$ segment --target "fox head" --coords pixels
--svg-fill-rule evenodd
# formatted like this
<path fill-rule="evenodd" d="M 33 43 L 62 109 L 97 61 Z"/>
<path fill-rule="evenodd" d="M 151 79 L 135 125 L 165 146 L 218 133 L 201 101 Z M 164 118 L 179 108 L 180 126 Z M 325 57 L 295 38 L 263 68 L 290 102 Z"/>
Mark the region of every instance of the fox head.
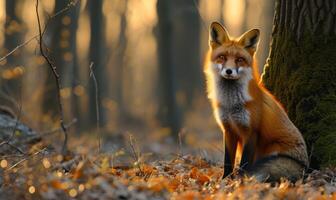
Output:
<path fill-rule="evenodd" d="M 258 29 L 253 29 L 248 31 L 238 38 L 237 39 L 231 38 L 225 28 L 221 24 L 217 22 L 213 22 L 210 26 L 209 31 L 209 36 L 210 56 L 211 66 L 215 73 L 226 79 L 234 80 L 243 79 L 247 77 L 251 77 L 253 73 L 252 64 L 253 66 L 253 57 L 256 51 L 258 45 L 260 32 Z"/>

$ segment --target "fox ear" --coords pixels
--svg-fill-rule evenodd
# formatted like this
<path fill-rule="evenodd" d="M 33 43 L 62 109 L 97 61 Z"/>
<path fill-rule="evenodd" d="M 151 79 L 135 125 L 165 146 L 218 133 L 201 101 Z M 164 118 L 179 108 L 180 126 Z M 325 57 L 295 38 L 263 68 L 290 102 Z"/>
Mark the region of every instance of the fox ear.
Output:
<path fill-rule="evenodd" d="M 246 32 L 239 38 L 239 42 L 238 43 L 240 44 L 245 48 L 253 53 L 255 52 L 258 45 L 259 41 L 260 32 L 259 29 L 253 29 Z"/>
<path fill-rule="evenodd" d="M 230 40 L 227 32 L 223 26 L 220 23 L 216 22 L 212 22 L 209 29 L 209 43 L 210 47 L 214 48 Z"/>

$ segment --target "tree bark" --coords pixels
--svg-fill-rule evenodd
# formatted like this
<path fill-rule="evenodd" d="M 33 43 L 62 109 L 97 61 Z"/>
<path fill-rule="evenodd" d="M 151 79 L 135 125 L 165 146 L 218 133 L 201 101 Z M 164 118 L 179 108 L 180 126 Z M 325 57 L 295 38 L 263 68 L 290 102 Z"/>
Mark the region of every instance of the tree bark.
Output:
<path fill-rule="evenodd" d="M 308 151 L 311 155 L 311 166 L 315 167 L 332 165 L 336 164 L 336 96 L 336 58 L 335 54 L 336 50 L 336 2 L 332 0 L 277 0 L 273 27 L 271 49 L 269 57 L 262 77 L 265 87 L 269 89 L 279 100 L 287 110 L 290 118 L 297 126 L 303 134 L 308 146 Z"/>

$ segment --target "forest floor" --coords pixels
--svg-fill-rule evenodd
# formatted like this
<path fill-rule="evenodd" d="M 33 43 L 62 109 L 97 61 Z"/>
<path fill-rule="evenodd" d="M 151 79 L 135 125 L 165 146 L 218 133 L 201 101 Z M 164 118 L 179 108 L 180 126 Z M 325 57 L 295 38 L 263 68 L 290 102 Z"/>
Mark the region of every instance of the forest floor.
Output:
<path fill-rule="evenodd" d="M 135 138 L 117 143 L 124 144 L 129 147 L 107 152 L 104 148 L 102 152 L 98 154 L 96 144 L 88 143 L 88 138 L 80 139 L 76 138 L 69 144 L 70 154 L 66 156 L 59 155 L 59 151 L 43 140 L 36 142 L 27 148 L 27 155 L 21 155 L 13 148 L 13 155 L 1 155 L 0 168 L 0 199 L 125 199 L 136 199 L 140 200 L 153 199 L 264 199 L 336 199 L 336 169 L 327 169 L 320 171 L 314 171 L 303 180 L 291 183 L 286 180 L 274 185 L 267 183 L 259 183 L 252 178 L 234 179 L 221 179 L 222 171 L 221 162 L 210 161 L 199 155 L 192 155 L 181 151 L 177 154 L 162 154 L 158 156 L 150 153 L 145 153 L 139 148 Z M 155 146 L 152 142 L 150 146 Z"/>

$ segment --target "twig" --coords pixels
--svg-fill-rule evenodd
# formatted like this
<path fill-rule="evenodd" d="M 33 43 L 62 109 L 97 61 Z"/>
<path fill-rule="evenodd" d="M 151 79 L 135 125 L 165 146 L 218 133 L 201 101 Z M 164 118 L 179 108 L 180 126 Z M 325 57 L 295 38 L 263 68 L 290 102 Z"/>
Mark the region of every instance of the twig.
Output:
<path fill-rule="evenodd" d="M 16 106 L 16 109 L 20 109 L 19 108 L 18 104 L 19 105 L 17 101 L 12 97 L 8 94 L 3 91 L 0 91 L 0 97 L 6 100 L 12 104 Z"/>
<path fill-rule="evenodd" d="M 63 130 L 61 129 L 63 128 L 58 128 L 48 131 L 40 133 L 37 135 L 33 136 L 29 138 L 24 142 L 27 144 L 33 144 L 38 142 L 41 141 L 42 137 L 45 137 L 54 133 L 56 133 Z M 68 130 L 71 126 L 77 122 L 77 120 L 75 117 L 71 122 L 65 125 L 66 129 Z"/>
<path fill-rule="evenodd" d="M 22 159 L 16 163 L 6 170 L 7 171 L 11 170 L 23 162 L 29 159 L 29 158 L 39 154 L 45 150 L 46 150 L 46 146 L 45 148 L 41 149 L 33 154 L 30 155 L 25 158 Z"/>
<path fill-rule="evenodd" d="M 10 141 L 11 140 L 7 140 L 5 141 L 4 141 L 0 143 L 0 147 L 3 145 L 9 145 L 7 146 L 11 147 L 23 155 L 25 155 L 25 153 L 23 152 L 24 151 L 19 148 L 9 143 Z"/>
<path fill-rule="evenodd" d="M 144 174 L 141 168 L 140 163 L 140 158 L 139 151 L 138 151 L 135 149 L 134 138 L 132 134 L 129 134 L 129 141 L 130 145 L 133 155 L 134 161 L 135 159 L 135 164 L 138 168 L 140 172 L 141 176 L 142 175 Z"/>
<path fill-rule="evenodd" d="M 16 116 L 12 109 L 9 107 L 0 105 L 0 114 L 3 114 L 9 116 L 13 118 L 16 118 Z"/>
<path fill-rule="evenodd" d="M 186 131 L 184 128 L 180 130 L 178 134 L 179 149 L 179 156 L 182 157 L 183 155 L 182 140 L 182 136 Z"/>
<path fill-rule="evenodd" d="M 45 136 L 55 133 L 60 132 L 58 131 L 62 131 L 62 128 L 55 128 L 55 129 L 48 131 L 47 131 L 40 133 L 40 136 L 44 137 Z M 78 121 L 77 118 L 75 118 L 69 123 L 65 124 L 65 127 L 67 130 Z"/>
<path fill-rule="evenodd" d="M 309 156 L 308 160 L 309 158 L 308 163 L 307 170 L 311 168 L 310 167 L 312 157 L 314 150 L 314 142 L 311 146 L 311 150 Z"/>
<path fill-rule="evenodd" d="M 27 154 L 26 153 L 18 147 L 17 147 L 14 145 L 8 142 L 6 144 L 14 149 L 23 155 Z"/>
<path fill-rule="evenodd" d="M 217 151 L 221 153 L 224 153 L 222 149 L 217 145 L 216 144 L 212 144 L 211 147 L 212 150 Z"/>
<path fill-rule="evenodd" d="M 90 71 L 90 77 L 92 77 L 94 83 L 95 91 L 95 95 L 96 113 L 97 132 L 98 146 L 98 154 L 101 150 L 101 142 L 100 125 L 100 119 L 99 102 L 99 93 L 97 80 L 93 71 L 93 67 L 94 63 L 92 61 L 89 67 Z"/>
<path fill-rule="evenodd" d="M 4 56 L 0 58 L 0 62 L 1 62 L 11 55 L 12 54 L 19 49 L 23 47 L 29 43 L 33 40 L 39 37 L 37 36 L 39 35 L 36 35 L 32 37 L 23 43 L 17 46 Z"/>
<path fill-rule="evenodd" d="M 0 156 L 1 159 L 4 159 L 16 157 L 22 157 L 26 155 L 18 154 L 5 154 L 7 155 Z"/>
<path fill-rule="evenodd" d="M 49 18 L 53 18 L 67 11 L 72 7 L 76 5 L 79 0 L 73 0 L 69 2 L 66 7 L 57 12 L 53 15 Z"/>
<path fill-rule="evenodd" d="M 11 144 L 10 143 L 10 142 L 13 138 L 15 134 L 15 132 L 17 128 L 21 115 L 22 111 L 22 104 L 20 103 L 19 107 L 19 111 L 16 119 L 15 124 L 12 131 L 11 135 L 7 140 L 0 143 L 0 148 L 3 145 L 9 145 L 7 146 L 11 147 L 20 153 L 24 155 L 27 153 L 24 152 L 19 148 Z"/>
<path fill-rule="evenodd" d="M 231 176 L 240 172 L 241 171 L 245 171 L 243 169 L 244 165 L 245 167 L 247 163 L 245 163 L 240 167 L 236 167 L 238 168 L 233 169 L 233 171 L 225 177 L 224 178 L 224 174 L 223 173 L 222 180 L 223 181 L 224 181 L 231 177 Z M 225 169 L 225 166 L 224 167 Z"/>
<path fill-rule="evenodd" d="M 76 156 L 73 158 L 65 162 L 58 164 L 51 169 L 55 170 L 58 169 L 62 169 L 66 171 L 66 172 L 70 171 L 73 165 L 77 163 L 81 160 L 81 157 L 77 155 L 78 156 Z"/>
<path fill-rule="evenodd" d="M 39 46 L 41 54 L 47 63 L 52 72 L 54 76 L 57 90 L 57 94 L 58 104 L 60 115 L 60 125 L 64 134 L 64 139 L 62 149 L 62 154 L 66 154 L 67 152 L 67 146 L 68 136 L 66 128 L 64 122 L 63 110 L 63 106 L 61 101 L 60 88 L 60 77 L 56 70 L 57 68 L 53 64 L 49 58 L 44 51 L 43 46 L 43 35 L 45 32 L 46 28 L 45 26 L 42 32 L 42 29 L 39 14 L 38 8 L 39 2 L 39 0 L 36 0 L 36 8 L 35 6 L 37 19 L 38 24 L 39 36 Z"/>

